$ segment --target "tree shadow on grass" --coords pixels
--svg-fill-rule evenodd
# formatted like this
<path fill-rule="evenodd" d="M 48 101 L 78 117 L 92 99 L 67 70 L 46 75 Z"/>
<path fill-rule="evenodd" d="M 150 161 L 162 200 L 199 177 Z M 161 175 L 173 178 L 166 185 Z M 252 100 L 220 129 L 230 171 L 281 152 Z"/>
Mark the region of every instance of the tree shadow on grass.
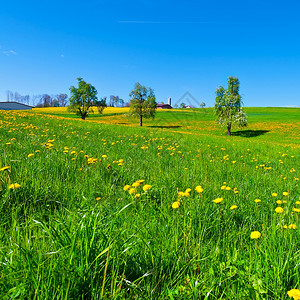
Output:
<path fill-rule="evenodd" d="M 147 127 L 158 128 L 170 128 L 168 129 L 176 128 L 180 128 L 183 126 L 156 126 L 152 125 L 154 126 L 149 126 Z"/>
<path fill-rule="evenodd" d="M 231 135 L 235 136 L 248 137 L 246 138 L 256 137 L 261 135 L 265 135 L 264 134 L 269 132 L 269 130 L 239 130 L 241 131 L 236 131 L 231 133 Z"/>

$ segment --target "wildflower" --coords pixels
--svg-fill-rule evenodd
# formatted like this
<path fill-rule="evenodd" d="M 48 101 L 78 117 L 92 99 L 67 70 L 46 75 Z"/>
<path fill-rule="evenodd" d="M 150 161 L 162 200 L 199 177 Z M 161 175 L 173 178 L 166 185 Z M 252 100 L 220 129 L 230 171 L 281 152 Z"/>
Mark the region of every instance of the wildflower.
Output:
<path fill-rule="evenodd" d="M 187 189 L 186 189 L 185 193 L 190 193 L 191 191 L 191 189 L 189 188 Z"/>
<path fill-rule="evenodd" d="M 220 189 L 225 190 L 226 188 L 226 186 L 224 185 L 220 187 L 222 188 Z"/>
<path fill-rule="evenodd" d="M 140 193 L 136 193 L 138 194 L 135 194 L 135 198 L 139 198 L 140 197 Z"/>
<path fill-rule="evenodd" d="M 107 158 L 107 155 L 102 155 L 102 158 Z"/>
<path fill-rule="evenodd" d="M 149 190 L 152 186 L 147 184 L 146 183 L 143 187 L 143 191 L 145 191 Z"/>
<path fill-rule="evenodd" d="M 287 225 L 283 225 L 283 229 L 287 229 L 288 228 Z"/>
<path fill-rule="evenodd" d="M 177 209 L 180 205 L 180 202 L 179 201 L 174 201 L 176 202 L 173 202 L 172 207 L 173 209 Z"/>
<path fill-rule="evenodd" d="M 133 194 L 135 192 L 135 188 L 130 188 L 128 192 L 130 193 L 128 194 Z"/>
<path fill-rule="evenodd" d="M 140 184 L 146 181 L 144 180 L 137 180 L 136 182 L 140 183 Z"/>
<path fill-rule="evenodd" d="M 181 191 L 178 192 L 178 197 L 182 197 L 185 196 L 185 193 Z"/>
<path fill-rule="evenodd" d="M 257 239 L 261 237 L 261 233 L 258 231 L 253 231 L 252 233 L 251 231 L 250 238 L 253 239 Z"/>
<path fill-rule="evenodd" d="M 295 204 L 299 205 L 300 203 L 300 201 L 296 201 Z M 0 170 L 1 170 L 1 169 L 0 168 Z"/>
<path fill-rule="evenodd" d="M 261 200 L 259 199 L 255 199 L 254 202 L 257 203 L 261 202 Z"/>
<path fill-rule="evenodd" d="M 125 185 L 123 189 L 125 191 L 129 190 L 131 186 L 129 185 Z"/>
<path fill-rule="evenodd" d="M 35 156 L 33 155 L 35 154 L 32 153 L 28 154 L 28 158 Z"/>
<path fill-rule="evenodd" d="M 293 208 L 293 211 L 296 212 L 300 212 L 300 209 L 298 208 Z"/>
<path fill-rule="evenodd" d="M 96 200 L 98 201 L 101 200 L 101 197 L 96 197 L 95 201 Z"/>
<path fill-rule="evenodd" d="M 10 184 L 9 187 L 9 189 L 13 189 L 13 190 L 21 187 L 21 185 L 17 183 L 13 183 L 15 184 Z"/>
<path fill-rule="evenodd" d="M 276 213 L 283 213 L 284 211 L 282 207 L 277 207 L 275 210 Z"/>
<path fill-rule="evenodd" d="M 283 196 L 288 196 L 290 194 L 287 192 L 283 192 Z"/>
<path fill-rule="evenodd" d="M 141 184 L 139 182 L 135 182 L 131 185 L 134 187 L 137 187 Z"/>
<path fill-rule="evenodd" d="M 200 185 L 195 188 L 195 189 L 198 193 L 202 193 L 204 190 Z"/>
<path fill-rule="evenodd" d="M 222 202 L 223 200 L 223 198 L 217 198 L 213 200 L 213 202 L 218 204 Z"/>
<path fill-rule="evenodd" d="M 287 292 L 287 294 L 289 297 L 294 299 L 295 300 L 300 300 L 300 290 L 298 289 L 291 289 L 291 290 Z"/>
<path fill-rule="evenodd" d="M 273 197 L 277 197 L 279 195 L 276 193 L 272 193 L 272 195 Z"/>
<path fill-rule="evenodd" d="M 6 170 L 10 168 L 10 166 L 5 166 L 1 168 L 0 167 L 0 171 L 2 171 Z"/>
<path fill-rule="evenodd" d="M 239 206 L 235 205 L 232 205 L 230 208 L 230 210 L 233 210 L 237 208 Z"/>
<path fill-rule="evenodd" d="M 290 229 L 296 229 L 298 227 L 294 224 L 291 224 L 287 227 Z"/>
<path fill-rule="evenodd" d="M 280 205 L 281 203 L 282 205 L 282 201 L 281 200 L 277 200 L 276 203 Z"/>

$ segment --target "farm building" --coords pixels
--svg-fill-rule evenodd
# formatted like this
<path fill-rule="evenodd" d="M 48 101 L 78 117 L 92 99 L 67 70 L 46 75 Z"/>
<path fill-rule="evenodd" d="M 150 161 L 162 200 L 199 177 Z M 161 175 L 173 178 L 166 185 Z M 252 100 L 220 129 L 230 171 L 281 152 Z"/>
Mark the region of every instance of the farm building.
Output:
<path fill-rule="evenodd" d="M 0 102 L 0 110 L 30 110 L 34 107 L 21 103 L 15 102 Z"/>
<path fill-rule="evenodd" d="M 172 109 L 171 102 L 171 97 L 169 97 L 168 100 L 168 104 L 164 104 L 164 103 L 157 104 L 157 109 Z"/>
<path fill-rule="evenodd" d="M 172 109 L 172 106 L 168 104 L 157 104 L 157 109 Z"/>

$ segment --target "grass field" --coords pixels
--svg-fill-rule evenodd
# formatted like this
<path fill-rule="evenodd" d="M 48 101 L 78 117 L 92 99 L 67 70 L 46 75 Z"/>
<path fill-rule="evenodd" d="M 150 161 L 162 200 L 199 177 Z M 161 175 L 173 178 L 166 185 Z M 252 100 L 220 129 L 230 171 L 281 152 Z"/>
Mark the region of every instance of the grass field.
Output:
<path fill-rule="evenodd" d="M 300 287 L 300 184 L 300 108 L 245 108 L 249 118 L 249 127 L 245 130 L 234 130 L 232 137 L 226 137 L 225 130 L 216 127 L 212 109 L 158 111 L 155 120 L 145 120 L 143 128 L 138 127 L 138 121 L 127 117 L 128 109 L 106 108 L 103 115 L 93 114 L 84 121 L 62 109 L 35 109 L 31 111 L 1 111 L 0 116 L 0 219 L 0 299 L 265 299 L 289 299 L 286 292 Z"/>

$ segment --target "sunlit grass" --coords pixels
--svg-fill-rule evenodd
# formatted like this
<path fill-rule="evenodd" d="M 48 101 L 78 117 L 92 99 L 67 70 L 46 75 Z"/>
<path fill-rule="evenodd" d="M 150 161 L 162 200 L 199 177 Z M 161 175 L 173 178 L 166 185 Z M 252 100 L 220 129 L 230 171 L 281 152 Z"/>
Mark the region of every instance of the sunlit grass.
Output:
<path fill-rule="evenodd" d="M 222 129 L 214 127 L 212 111 L 159 111 L 155 120 L 145 122 L 145 127 L 139 128 L 138 123 L 113 107 L 107 116 L 92 116 L 84 122 L 75 116 L 61 116 L 55 113 L 45 114 L 41 111 L 27 112 L 3 112 L 0 116 L 0 194 L 1 198 L 0 211 L 0 294 L 3 299 L 17 298 L 58 299 L 199 299 L 287 299 L 287 291 L 300 287 L 299 224 L 300 202 L 299 169 L 300 163 L 299 136 L 299 117 L 292 111 L 283 110 L 280 122 L 280 110 L 266 109 L 262 112 L 270 117 L 250 117 L 249 133 L 227 137 Z M 259 114 L 259 109 L 249 109 L 250 113 Z"/>

